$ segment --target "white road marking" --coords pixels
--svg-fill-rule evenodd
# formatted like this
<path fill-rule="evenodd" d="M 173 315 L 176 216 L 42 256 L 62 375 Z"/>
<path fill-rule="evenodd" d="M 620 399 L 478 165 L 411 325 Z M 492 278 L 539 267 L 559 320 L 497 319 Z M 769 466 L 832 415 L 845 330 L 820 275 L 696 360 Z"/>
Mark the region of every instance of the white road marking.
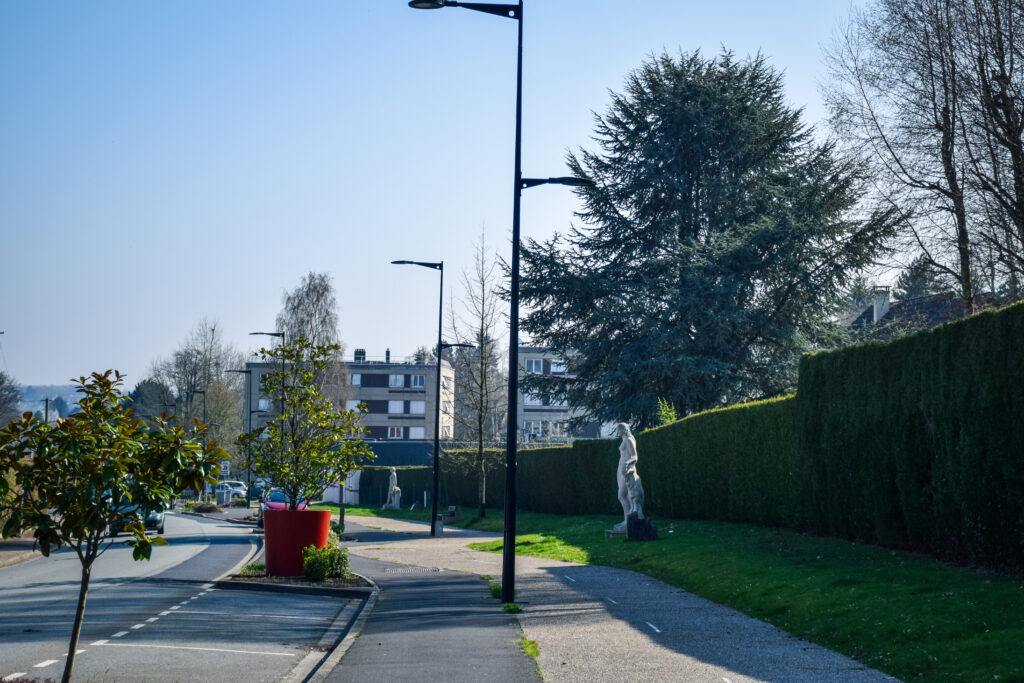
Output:
<path fill-rule="evenodd" d="M 213 583 L 207 583 L 202 585 L 202 587 L 206 589 L 212 589 L 214 585 Z M 209 542 L 209 540 L 206 541 Z"/>
<path fill-rule="evenodd" d="M 167 611 L 163 611 L 159 613 L 159 616 L 166 616 L 171 613 L 168 609 Z"/>
<path fill-rule="evenodd" d="M 108 643 L 107 646 L 118 647 L 128 647 L 187 650 L 198 651 L 221 652 L 260 655 L 274 656 L 295 657 L 295 653 L 272 652 L 266 651 L 254 651 L 212 648 L 181 646 L 158 645 L 148 644 L 116 643 Z"/>
<path fill-rule="evenodd" d="M 85 652 L 85 650 L 79 649 L 77 650 L 76 651 L 76 655 L 81 654 Z M 67 653 L 66 653 L 61 656 L 63 657 L 67 657 Z"/>
<path fill-rule="evenodd" d="M 170 607 L 171 610 L 177 610 L 181 609 L 181 604 Z"/>
<path fill-rule="evenodd" d="M 109 641 L 105 639 L 101 640 L 95 641 L 91 645 L 96 646 L 105 644 Z"/>
<path fill-rule="evenodd" d="M 565 578 L 574 583 L 578 582 L 577 581 L 571 577 L 567 575 L 565 575 Z"/>
<path fill-rule="evenodd" d="M 130 629 L 135 630 L 143 628 L 146 624 L 145 623 L 142 623 L 134 625 Z"/>
<path fill-rule="evenodd" d="M 245 617 L 255 617 L 285 619 L 310 620 L 319 621 L 329 621 L 332 619 L 325 617 L 303 616 L 299 616 L 272 614 L 246 614 Z M 183 610 L 178 614 L 198 614 L 228 616 L 239 616 L 237 612 L 204 611 L 196 610 Z"/>
<path fill-rule="evenodd" d="M 158 617 L 151 617 L 151 618 L 146 619 L 147 623 L 152 623 L 158 620 L 160 618 Z"/>
<path fill-rule="evenodd" d="M 5 681 L 17 679 L 27 675 L 27 672 L 16 672 L 3 677 L 1 680 Z"/>
<path fill-rule="evenodd" d="M 613 604 L 618 604 L 618 602 L 613 599 L 609 597 L 606 597 L 606 600 Z"/>
<path fill-rule="evenodd" d="M 187 605 L 189 601 L 190 600 L 186 600 L 179 603 L 179 605 Z"/>
<path fill-rule="evenodd" d="M 111 637 L 115 638 L 118 638 L 128 634 L 128 631 L 121 631 L 116 633 Z"/>
<path fill-rule="evenodd" d="M 41 668 L 49 666 L 58 662 L 58 660 L 46 660 L 33 666 L 36 668 Z"/>
<path fill-rule="evenodd" d="M 658 633 L 661 633 L 661 630 L 649 622 L 645 622 L 651 629 Z"/>
<path fill-rule="evenodd" d="M 722 677 L 722 680 L 726 683 L 732 683 L 732 682 L 729 678 L 725 677 Z"/>

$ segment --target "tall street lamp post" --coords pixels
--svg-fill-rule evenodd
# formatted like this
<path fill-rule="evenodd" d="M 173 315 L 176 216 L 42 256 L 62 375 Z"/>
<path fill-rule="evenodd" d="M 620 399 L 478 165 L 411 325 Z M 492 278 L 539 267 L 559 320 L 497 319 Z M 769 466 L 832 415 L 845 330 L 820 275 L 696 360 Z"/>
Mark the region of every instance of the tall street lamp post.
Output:
<path fill-rule="evenodd" d="M 514 19 L 518 22 L 514 174 L 511 277 L 510 288 L 510 321 L 508 403 L 506 446 L 505 522 L 504 529 L 502 583 L 502 602 L 514 602 L 515 566 L 516 488 L 516 458 L 517 436 L 519 296 L 520 244 L 520 202 L 522 190 L 542 184 L 557 184 L 574 186 L 591 185 L 592 181 L 576 177 L 522 178 L 521 166 L 523 1 L 513 4 L 489 4 L 451 0 L 411 0 L 408 6 L 418 9 L 437 9 L 445 7 L 458 7 Z"/>
<path fill-rule="evenodd" d="M 435 415 L 434 448 L 431 507 L 431 522 L 430 535 L 433 537 L 437 536 L 437 503 L 439 492 L 439 442 L 440 400 L 442 343 L 443 309 L 443 262 L 424 262 L 405 260 L 398 260 L 390 262 L 395 265 L 414 265 L 437 270 L 439 274 L 439 307 L 436 386 L 435 397 Z"/>

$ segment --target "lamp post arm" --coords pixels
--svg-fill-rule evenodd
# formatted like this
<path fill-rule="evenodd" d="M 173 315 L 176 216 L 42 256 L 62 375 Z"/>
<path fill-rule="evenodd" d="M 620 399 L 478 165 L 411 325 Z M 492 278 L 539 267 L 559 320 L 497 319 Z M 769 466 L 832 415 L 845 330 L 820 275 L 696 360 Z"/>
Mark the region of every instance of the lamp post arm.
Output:
<path fill-rule="evenodd" d="M 522 8 L 521 4 L 496 4 L 469 2 L 460 2 L 456 0 L 443 0 L 442 5 L 445 7 L 459 7 L 472 10 L 503 17 L 519 20 L 522 15 Z"/>

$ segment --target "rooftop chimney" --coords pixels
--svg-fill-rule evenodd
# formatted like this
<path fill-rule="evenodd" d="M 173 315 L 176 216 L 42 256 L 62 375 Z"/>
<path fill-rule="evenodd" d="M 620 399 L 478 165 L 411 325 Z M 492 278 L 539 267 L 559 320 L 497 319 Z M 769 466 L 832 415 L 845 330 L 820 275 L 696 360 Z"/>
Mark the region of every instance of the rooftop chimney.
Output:
<path fill-rule="evenodd" d="M 390 350 L 388 347 L 386 350 L 385 356 L 385 360 L 386 364 L 391 362 L 391 357 Z"/>
<path fill-rule="evenodd" d="M 360 363 L 365 362 L 366 358 L 366 353 L 365 349 L 359 348 L 354 349 L 354 362 Z"/>
<path fill-rule="evenodd" d="M 873 322 L 877 324 L 886 314 L 889 310 L 890 306 L 890 288 L 887 286 L 877 286 L 873 288 Z"/>

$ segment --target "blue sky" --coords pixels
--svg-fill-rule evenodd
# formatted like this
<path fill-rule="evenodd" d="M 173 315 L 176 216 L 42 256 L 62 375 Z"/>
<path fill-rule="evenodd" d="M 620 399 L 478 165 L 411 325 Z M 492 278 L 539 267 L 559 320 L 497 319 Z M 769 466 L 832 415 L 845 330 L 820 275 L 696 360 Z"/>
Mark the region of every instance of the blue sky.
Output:
<path fill-rule="evenodd" d="M 394 259 L 446 261 L 446 302 L 460 294 L 456 275 L 469 266 L 482 226 L 490 246 L 508 257 L 511 214 L 515 86 L 515 21 L 460 9 L 416 12 L 402 0 L 176 2 L 7 0 L 0 4 L 0 232 L 3 258 L 0 274 L 0 366 L 24 384 L 54 384 L 107 367 L 125 371 L 129 388 L 145 376 L 153 359 L 170 353 L 203 316 L 219 320 L 228 340 L 246 351 L 259 345 L 247 332 L 272 328 L 283 295 L 309 270 L 331 273 L 339 296 L 341 331 L 348 350 L 365 347 L 369 356 L 407 355 L 436 337 L 437 275 L 432 270 L 388 265 Z M 814 123 L 825 116 L 816 85 L 825 77 L 820 48 L 849 13 L 849 1 L 737 2 L 702 3 L 646 0 L 528 0 L 525 11 L 523 169 L 526 176 L 563 175 L 566 151 L 590 144 L 594 112 L 604 112 L 612 90 L 651 53 L 697 49 L 716 54 L 723 46 L 743 56 L 760 50 L 783 71 L 789 100 Z M 522 235 L 541 238 L 571 225 L 577 200 L 566 187 L 541 187 L 523 194 Z"/>

